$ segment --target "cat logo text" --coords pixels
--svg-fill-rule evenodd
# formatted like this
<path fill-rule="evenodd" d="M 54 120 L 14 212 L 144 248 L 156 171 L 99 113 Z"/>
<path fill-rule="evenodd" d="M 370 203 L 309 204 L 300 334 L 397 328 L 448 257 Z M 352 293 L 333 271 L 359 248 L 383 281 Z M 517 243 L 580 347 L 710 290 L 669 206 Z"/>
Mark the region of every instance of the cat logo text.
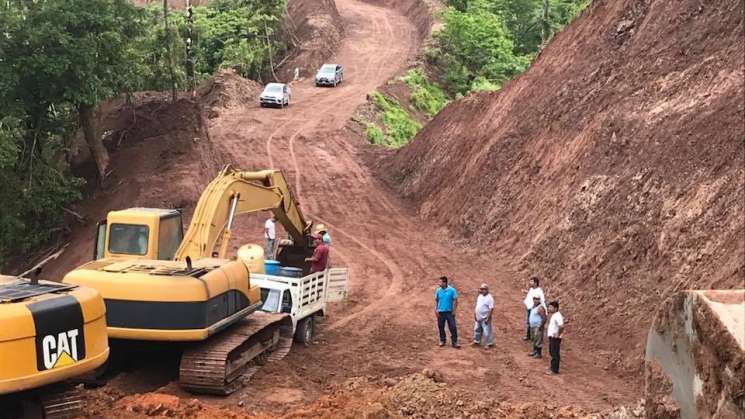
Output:
<path fill-rule="evenodd" d="M 44 336 L 42 341 L 43 361 L 45 369 L 52 369 L 66 366 L 74 363 L 78 361 L 78 342 L 80 333 L 78 329 L 74 329 L 68 331 Z"/>

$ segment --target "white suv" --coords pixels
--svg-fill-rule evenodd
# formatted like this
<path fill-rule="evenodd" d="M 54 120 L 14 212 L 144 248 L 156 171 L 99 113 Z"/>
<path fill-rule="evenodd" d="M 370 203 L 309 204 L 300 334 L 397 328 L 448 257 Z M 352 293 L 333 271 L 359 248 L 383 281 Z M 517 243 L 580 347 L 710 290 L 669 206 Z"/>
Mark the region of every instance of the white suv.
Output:
<path fill-rule="evenodd" d="M 281 108 L 289 105 L 290 101 L 290 89 L 286 84 L 280 83 L 268 83 L 265 87 L 260 96 L 260 107 L 273 106 L 277 106 Z"/>

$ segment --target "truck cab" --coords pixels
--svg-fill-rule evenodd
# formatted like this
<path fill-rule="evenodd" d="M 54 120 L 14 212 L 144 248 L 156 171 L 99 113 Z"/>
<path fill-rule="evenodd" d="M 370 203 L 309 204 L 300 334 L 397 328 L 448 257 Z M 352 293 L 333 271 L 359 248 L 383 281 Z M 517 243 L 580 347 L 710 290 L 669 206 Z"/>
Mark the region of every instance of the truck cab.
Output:
<path fill-rule="evenodd" d="M 183 224 L 181 211 L 172 209 L 136 208 L 108 212 L 107 219 L 98 223 L 94 245 L 94 260 L 109 258 L 161 260 L 172 260 L 183 238 Z"/>

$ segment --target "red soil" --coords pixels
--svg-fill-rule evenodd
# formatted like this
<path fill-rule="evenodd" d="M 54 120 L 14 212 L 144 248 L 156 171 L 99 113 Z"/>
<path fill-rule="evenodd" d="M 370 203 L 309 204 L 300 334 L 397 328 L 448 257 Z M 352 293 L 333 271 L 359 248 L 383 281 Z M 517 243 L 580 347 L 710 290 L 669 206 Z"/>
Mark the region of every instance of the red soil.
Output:
<path fill-rule="evenodd" d="M 45 271 L 53 279 L 90 258 L 94 222 L 110 209 L 134 206 L 185 207 L 188 215 L 203 188 L 224 162 L 246 170 L 283 168 L 307 215 L 327 225 L 334 239 L 333 262 L 350 268 L 350 298 L 319 325 L 317 341 L 309 347 L 295 347 L 285 360 L 260 370 L 247 387 L 226 398 L 189 395 L 178 388 L 165 362 L 122 371 L 101 389 L 89 392 L 92 417 L 193 416 L 380 417 L 399 416 L 430 417 L 453 413 L 483 417 L 574 417 L 638 400 L 641 376 L 623 376 L 617 366 L 635 368 L 656 292 L 677 285 L 730 286 L 743 271 L 737 257 L 742 250 L 741 190 L 736 188 L 743 156 L 732 124 L 744 109 L 730 98 L 742 85 L 741 74 L 732 71 L 739 62 L 731 47 L 742 16 L 725 12 L 730 2 L 688 15 L 687 2 L 674 13 L 661 4 L 596 1 L 583 18 L 557 37 L 527 74 L 510 84 L 502 94 L 472 96 L 452 105 L 408 148 L 386 164 L 392 171 L 384 176 L 415 202 L 404 202 L 374 177 L 381 165 L 370 168 L 364 163 L 380 153 L 344 128 L 368 93 L 403 71 L 418 51 L 425 31 L 395 9 L 355 0 L 335 1 L 346 32 L 332 60 L 346 66 L 346 82 L 336 89 L 315 89 L 308 80 L 293 84 L 293 104 L 284 110 L 258 108 L 257 98 L 230 92 L 207 109 L 185 98 L 174 106 L 164 100 L 140 101 L 137 122 L 126 118 L 127 108 L 112 113 L 112 129 L 130 131 L 113 157 L 114 171 L 105 191 L 96 193 L 79 209 L 90 222 L 73 230 L 70 248 Z M 570 326 L 562 357 L 562 375 L 545 377 L 546 362 L 530 359 L 522 341 L 522 279 L 534 269 L 548 277 L 547 292 L 564 300 Z M 496 301 L 496 350 L 437 348 L 431 296 L 438 275 L 449 274 L 462 295 L 458 318 L 463 342 L 470 340 L 470 312 L 479 282 L 489 282 Z M 261 242 L 261 214 L 239 220 L 233 243 Z M 254 85 L 227 75 L 222 85 L 237 85 L 234 92 L 253 92 Z M 612 35 L 624 15 L 635 22 L 635 33 Z M 425 369 L 436 372 L 426 379 L 416 373 Z M 662 144 L 673 145 L 677 153 L 663 152 Z M 579 286 L 581 277 L 597 279 Z M 692 254 L 698 243 L 708 244 Z"/>
<path fill-rule="evenodd" d="M 524 273 L 540 273 L 550 298 L 561 300 L 572 338 L 584 342 L 609 365 L 639 375 L 647 330 L 659 304 L 679 289 L 742 288 L 745 274 L 745 166 L 742 33 L 743 29 L 742 3 L 732 0 L 704 4 L 698 1 L 667 2 L 595 0 L 578 20 L 555 37 L 527 72 L 496 93 L 472 95 L 447 107 L 414 141 L 382 166 L 381 175 L 416 206 L 421 217 L 465 238 L 466 243 Z"/>

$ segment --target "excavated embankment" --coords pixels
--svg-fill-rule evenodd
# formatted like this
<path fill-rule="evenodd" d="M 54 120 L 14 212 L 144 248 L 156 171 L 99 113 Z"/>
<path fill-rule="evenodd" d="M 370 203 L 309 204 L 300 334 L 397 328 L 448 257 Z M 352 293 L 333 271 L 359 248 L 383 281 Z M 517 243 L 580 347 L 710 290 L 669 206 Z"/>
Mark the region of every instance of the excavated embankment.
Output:
<path fill-rule="evenodd" d="M 646 331 L 659 304 L 674 291 L 686 288 L 742 288 L 745 275 L 745 149 L 743 139 L 743 16 L 741 3 L 733 0 L 719 2 L 627 0 L 621 1 L 595 0 L 576 21 L 555 37 L 527 72 L 496 93 L 471 95 L 450 105 L 407 146 L 382 165 L 381 176 L 419 208 L 420 216 L 441 223 L 475 247 L 524 271 L 541 274 L 550 299 L 561 299 L 571 338 L 587 340 L 614 365 L 637 373 L 641 370 Z"/>

